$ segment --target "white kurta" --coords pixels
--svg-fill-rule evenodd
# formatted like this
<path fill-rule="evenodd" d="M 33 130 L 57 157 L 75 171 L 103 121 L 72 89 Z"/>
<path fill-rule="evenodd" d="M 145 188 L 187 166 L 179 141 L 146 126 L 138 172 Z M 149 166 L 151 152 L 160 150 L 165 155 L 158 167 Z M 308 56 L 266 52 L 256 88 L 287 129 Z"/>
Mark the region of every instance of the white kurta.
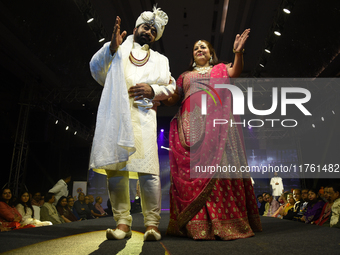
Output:
<path fill-rule="evenodd" d="M 273 192 L 272 195 L 275 196 L 281 196 L 282 192 L 283 188 L 284 190 L 282 179 L 281 177 L 272 177 L 270 183 L 270 184 L 272 187 Z M 278 185 L 275 184 L 278 183 Z"/>
<path fill-rule="evenodd" d="M 62 179 L 60 179 L 49 191 L 49 192 L 54 194 L 55 196 L 55 202 L 53 204 L 56 206 L 58 202 L 59 199 L 63 196 L 67 197 L 69 193 L 67 183 Z"/>
<path fill-rule="evenodd" d="M 175 83 L 169 70 L 169 63 L 166 57 L 154 51 L 150 50 L 150 60 L 143 66 L 139 67 L 132 64 L 128 59 L 131 49 L 135 58 L 142 59 L 147 55 L 148 44 L 142 47 L 138 44 L 133 42 L 133 34 L 126 39 L 126 40 L 118 49 L 116 54 L 112 57 L 109 48 L 110 43 L 106 43 L 93 57 L 90 63 L 91 72 L 94 79 L 104 87 L 98 111 L 96 127 L 92 148 L 90 160 L 90 168 L 99 173 L 106 174 L 106 170 L 119 170 L 159 175 L 159 169 L 156 127 L 156 114 L 155 110 L 135 106 L 133 99 L 128 96 L 128 89 L 138 83 L 147 83 L 153 88 L 155 95 L 154 100 L 163 100 L 171 96 L 175 90 Z"/>

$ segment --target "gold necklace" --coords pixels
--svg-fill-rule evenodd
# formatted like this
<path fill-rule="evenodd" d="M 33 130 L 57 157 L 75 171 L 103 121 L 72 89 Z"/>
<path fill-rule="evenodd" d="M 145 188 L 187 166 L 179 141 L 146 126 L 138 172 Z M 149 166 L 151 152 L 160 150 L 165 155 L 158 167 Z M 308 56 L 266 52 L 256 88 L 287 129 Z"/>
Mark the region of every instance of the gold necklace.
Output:
<path fill-rule="evenodd" d="M 136 59 L 133 55 L 131 50 L 129 57 L 130 62 L 136 66 L 140 67 L 141 66 L 145 65 L 148 61 L 150 57 L 150 50 L 148 50 L 147 55 L 142 60 Z"/>

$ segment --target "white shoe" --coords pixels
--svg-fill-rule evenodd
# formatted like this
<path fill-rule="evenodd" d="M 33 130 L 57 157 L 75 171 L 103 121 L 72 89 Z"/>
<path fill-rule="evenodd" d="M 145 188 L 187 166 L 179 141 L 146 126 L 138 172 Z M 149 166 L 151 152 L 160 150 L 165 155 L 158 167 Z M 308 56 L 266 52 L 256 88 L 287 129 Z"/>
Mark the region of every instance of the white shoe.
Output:
<path fill-rule="evenodd" d="M 144 98 L 141 100 L 134 101 L 134 104 L 140 107 L 151 108 L 153 107 L 153 104 L 151 100 L 147 98 Z"/>
<path fill-rule="evenodd" d="M 161 234 L 157 232 L 153 229 L 149 229 L 151 230 L 146 231 L 144 235 L 144 241 L 157 241 L 161 240 Z"/>
<path fill-rule="evenodd" d="M 117 228 L 118 229 L 113 230 L 111 229 L 107 229 L 106 234 L 107 239 L 110 240 L 121 240 L 126 238 L 130 238 L 132 234 L 131 230 L 128 231 L 130 232 L 125 232 Z"/>

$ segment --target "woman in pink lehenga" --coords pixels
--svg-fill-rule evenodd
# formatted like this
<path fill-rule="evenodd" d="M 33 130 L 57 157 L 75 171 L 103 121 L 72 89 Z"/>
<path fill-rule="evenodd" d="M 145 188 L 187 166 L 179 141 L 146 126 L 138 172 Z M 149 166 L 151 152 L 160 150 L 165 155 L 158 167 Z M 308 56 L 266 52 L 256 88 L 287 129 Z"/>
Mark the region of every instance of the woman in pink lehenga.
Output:
<path fill-rule="evenodd" d="M 186 236 L 196 239 L 213 240 L 217 237 L 223 240 L 229 240 L 249 237 L 254 235 L 253 231 L 261 231 L 262 229 L 255 196 L 249 174 L 243 173 L 224 174 L 219 176 L 205 172 L 195 172 L 196 167 L 211 166 L 234 166 L 234 170 L 247 165 L 241 125 L 229 125 L 230 121 L 240 122 L 239 116 L 233 116 L 231 109 L 231 95 L 229 89 L 214 89 L 214 84 L 230 84 L 229 77 L 239 77 L 243 67 L 243 49 L 250 30 L 246 29 L 241 35 L 237 35 L 234 44 L 235 59 L 233 66 L 220 63 L 211 44 L 203 39 L 196 42 L 193 49 L 192 68 L 180 76 L 177 81 L 177 90 L 175 95 L 164 103 L 170 106 L 182 98 L 182 104 L 180 110 L 171 122 L 169 140 L 171 149 L 170 154 L 171 183 L 170 192 L 170 220 L 167 232 L 168 235 Z M 201 97 L 209 91 L 215 98 L 219 96 L 220 100 L 215 100 L 207 95 L 207 115 L 202 115 Z M 213 125 L 213 119 L 228 119 L 228 125 Z"/>

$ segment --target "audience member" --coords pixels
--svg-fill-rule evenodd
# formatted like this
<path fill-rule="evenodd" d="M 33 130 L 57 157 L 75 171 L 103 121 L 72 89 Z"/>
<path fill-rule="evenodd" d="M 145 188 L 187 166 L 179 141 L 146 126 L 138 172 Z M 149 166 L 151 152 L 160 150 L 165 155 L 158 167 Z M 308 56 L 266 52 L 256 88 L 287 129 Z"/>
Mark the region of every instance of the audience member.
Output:
<path fill-rule="evenodd" d="M 57 204 L 57 208 L 56 206 L 58 212 L 63 220 L 67 223 L 75 221 L 77 221 L 77 219 L 76 217 L 69 208 L 68 206 L 67 197 L 63 196 L 58 200 Z"/>
<path fill-rule="evenodd" d="M 305 212 L 306 212 L 308 203 L 309 202 L 308 197 L 308 193 L 309 189 L 302 189 L 301 192 L 301 202 L 300 202 L 298 210 L 294 216 L 293 220 L 297 221 L 301 221 L 302 217 L 303 217 Z"/>
<path fill-rule="evenodd" d="M 35 192 L 32 197 L 31 204 L 35 206 L 41 207 L 44 203 L 44 198 L 42 197 L 40 192 Z"/>
<path fill-rule="evenodd" d="M 95 208 L 102 216 L 104 216 L 108 215 L 105 211 L 101 205 L 102 201 L 102 198 L 99 196 L 97 196 L 95 200 L 96 201 Z"/>
<path fill-rule="evenodd" d="M 21 215 L 22 216 L 21 225 L 24 226 L 28 227 L 32 227 L 36 226 L 36 227 L 52 225 L 52 223 L 48 221 L 43 222 L 39 220 L 34 218 L 34 214 L 35 212 L 31 203 L 31 200 L 28 192 L 26 191 L 22 191 L 19 196 L 17 203 L 16 208 Z"/>
<path fill-rule="evenodd" d="M 85 202 L 88 206 L 90 211 L 91 211 L 92 218 L 96 218 L 101 217 L 103 216 L 99 213 L 97 213 L 94 211 L 95 209 L 94 205 L 90 202 L 91 200 L 89 196 L 85 196 Z"/>
<path fill-rule="evenodd" d="M 280 201 L 280 205 L 278 209 L 271 215 L 271 217 L 282 218 L 283 215 L 282 214 L 285 208 L 288 203 L 287 200 L 288 192 L 283 192 L 285 193 L 282 193 L 278 200 Z"/>
<path fill-rule="evenodd" d="M 327 185 L 324 189 L 324 199 L 328 200 L 327 201 L 325 205 L 324 205 L 319 218 L 313 222 L 310 223 L 313 224 L 321 226 L 323 225 L 326 226 L 330 226 L 331 206 L 332 208 L 333 202 L 334 202 L 329 194 L 329 188 Z"/>
<path fill-rule="evenodd" d="M 44 198 L 45 202 L 43 206 L 41 208 L 41 220 L 44 221 L 48 221 L 52 222 L 53 225 L 58 224 L 65 223 L 63 219 L 60 216 L 56 208 L 53 203 L 55 202 L 55 196 L 54 194 L 49 192 L 49 193 L 46 194 Z"/>
<path fill-rule="evenodd" d="M 81 219 L 93 219 L 91 211 L 85 201 L 85 194 L 81 192 L 80 192 L 78 196 L 78 200 L 74 202 L 74 207 L 78 214 Z"/>
<path fill-rule="evenodd" d="M 7 228 L 15 229 L 20 227 L 20 223 L 22 219 L 22 217 L 15 207 L 14 206 L 14 200 L 12 196 L 11 190 L 8 188 L 4 188 L 1 193 L 0 204 L 0 220 L 2 227 L 6 229 Z"/>
<path fill-rule="evenodd" d="M 88 195 L 89 199 L 89 209 L 94 211 L 94 213 L 98 214 L 102 214 L 95 208 L 95 205 L 94 200 L 95 200 L 93 195 Z"/>
<path fill-rule="evenodd" d="M 49 193 L 54 193 L 55 195 L 55 202 L 52 204 L 56 205 L 60 197 L 63 196 L 67 197 L 69 192 L 68 191 L 68 184 L 71 180 L 71 176 L 68 176 L 60 180 L 54 185 L 52 189 L 49 190 Z"/>
<path fill-rule="evenodd" d="M 284 219 L 284 217 L 288 215 L 289 212 L 294 210 L 294 208 L 295 202 L 293 193 L 288 193 L 287 198 L 287 203 L 283 209 L 281 210 L 279 214 L 280 214 L 280 218 Z"/>
<path fill-rule="evenodd" d="M 303 204 L 303 201 L 301 197 L 301 190 L 299 189 L 293 189 L 293 197 L 295 204 L 294 202 L 294 207 L 289 210 L 288 210 L 287 214 L 283 216 L 283 219 L 292 220 L 296 217 L 298 212 L 300 212 L 300 206 L 304 205 Z M 303 212 L 301 215 L 302 218 L 303 214 Z M 296 219 L 297 221 L 297 218 Z"/>
<path fill-rule="evenodd" d="M 320 197 L 317 190 L 315 189 L 310 189 L 308 192 L 308 196 L 309 202 L 308 202 L 306 211 L 301 219 L 301 221 L 306 223 L 309 224 L 316 219 L 318 219 L 319 218 L 323 207 L 325 203 Z"/>
<path fill-rule="evenodd" d="M 332 210 L 330 222 L 330 227 L 340 228 L 340 185 L 338 184 L 334 184 L 336 185 L 330 185 L 329 188 L 329 195 L 334 202 L 331 208 Z"/>
<path fill-rule="evenodd" d="M 74 198 L 72 196 L 68 196 L 67 201 L 67 203 L 68 207 L 73 214 L 77 219 L 78 220 L 82 220 L 79 216 L 75 208 L 74 207 Z"/>
<path fill-rule="evenodd" d="M 267 193 L 266 196 L 268 203 L 267 201 L 268 206 L 268 210 L 265 216 L 272 216 L 275 211 L 279 208 L 279 204 L 278 201 L 275 200 L 271 194 Z"/>
<path fill-rule="evenodd" d="M 266 201 L 265 202 L 262 195 L 258 195 L 257 197 L 258 201 L 260 204 L 259 211 L 259 215 L 261 215 L 261 217 L 264 213 L 265 209 Z"/>

